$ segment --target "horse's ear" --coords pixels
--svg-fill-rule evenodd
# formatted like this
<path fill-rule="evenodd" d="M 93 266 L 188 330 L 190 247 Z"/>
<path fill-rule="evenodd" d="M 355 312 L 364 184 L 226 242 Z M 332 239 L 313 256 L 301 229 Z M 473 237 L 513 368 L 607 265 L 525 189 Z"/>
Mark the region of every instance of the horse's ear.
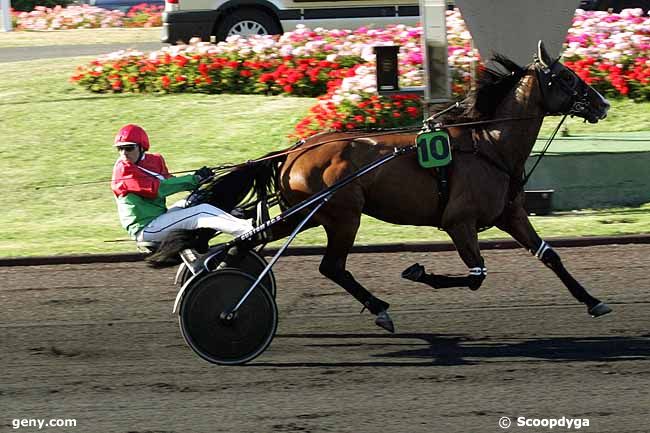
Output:
<path fill-rule="evenodd" d="M 537 59 L 544 67 L 549 68 L 553 63 L 554 62 L 550 57 L 548 53 L 545 48 L 544 44 L 542 40 L 539 40 L 538 43 L 537 55 L 536 57 Z"/>

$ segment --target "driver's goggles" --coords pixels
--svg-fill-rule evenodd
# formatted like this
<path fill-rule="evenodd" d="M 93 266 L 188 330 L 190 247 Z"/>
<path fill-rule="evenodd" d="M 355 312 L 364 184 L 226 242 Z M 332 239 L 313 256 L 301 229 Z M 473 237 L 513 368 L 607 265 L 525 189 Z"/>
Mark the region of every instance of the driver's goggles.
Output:
<path fill-rule="evenodd" d="M 130 152 L 136 149 L 136 145 L 132 144 L 130 145 L 126 145 L 116 146 L 118 152 L 124 151 L 126 152 Z"/>

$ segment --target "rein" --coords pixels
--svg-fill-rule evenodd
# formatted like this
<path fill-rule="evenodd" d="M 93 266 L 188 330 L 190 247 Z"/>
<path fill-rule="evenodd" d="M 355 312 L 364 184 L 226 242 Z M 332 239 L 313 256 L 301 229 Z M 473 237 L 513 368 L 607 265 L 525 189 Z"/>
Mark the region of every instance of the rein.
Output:
<path fill-rule="evenodd" d="M 403 127 L 405 128 L 386 129 L 371 133 L 367 133 L 363 134 L 363 131 L 324 131 L 308 138 L 316 137 L 317 135 L 335 132 L 353 134 L 358 133 L 363 135 L 347 138 L 336 138 L 317 143 L 304 147 L 297 147 L 305 143 L 304 139 L 298 141 L 288 149 L 284 151 L 253 160 L 249 160 L 243 163 L 227 166 L 221 166 L 218 168 L 235 168 L 257 163 L 262 161 L 276 159 L 295 152 L 307 150 L 337 141 L 351 141 L 356 139 L 390 135 L 397 135 L 412 132 L 422 131 L 422 127 Z M 447 124 L 435 124 L 436 128 L 461 127 L 482 125 L 504 121 L 508 121 L 531 120 L 539 117 L 534 116 L 527 117 L 509 117 L 468 122 Z M 453 105 L 438 113 L 437 113 L 425 120 L 426 123 L 438 116 L 451 109 L 457 107 L 459 103 L 458 102 Z"/>
<path fill-rule="evenodd" d="M 547 151 L 551 143 L 555 137 L 557 133 L 561 127 L 567 116 L 565 113 L 560 121 L 551 135 L 548 139 L 544 147 L 537 157 L 537 159 L 533 166 L 525 176 L 523 180 L 522 187 L 526 184 L 529 179 L 539 163 Z"/>
<path fill-rule="evenodd" d="M 350 141 L 361 138 L 365 138 L 388 135 L 396 135 L 404 133 L 413 132 L 421 130 L 421 127 L 387 129 L 373 133 L 369 133 L 349 138 L 339 138 L 327 140 L 322 142 L 314 143 L 305 147 L 298 147 L 305 143 L 305 139 L 302 139 L 297 142 L 288 149 L 284 151 L 253 160 L 249 160 L 244 163 L 231 166 L 233 168 L 257 163 L 262 161 L 276 159 L 295 152 L 308 150 L 317 147 L 334 142 L 341 141 Z M 357 131 L 324 131 L 308 138 L 316 137 L 317 135 L 329 133 L 358 133 L 362 134 L 364 132 L 359 130 Z"/>
<path fill-rule="evenodd" d="M 401 128 L 389 128 L 370 133 L 364 133 L 360 130 L 352 131 L 323 131 L 308 138 L 312 138 L 322 134 L 337 132 L 347 134 L 363 134 L 357 136 L 348 138 L 342 137 L 337 138 L 315 143 L 305 147 L 298 147 L 305 143 L 304 138 L 295 143 L 286 150 L 263 157 L 236 164 L 227 164 L 210 167 L 214 172 L 226 171 L 251 165 L 264 161 L 276 159 L 300 151 L 304 151 L 337 141 L 351 141 L 356 139 L 390 135 L 396 135 L 421 131 L 423 127 L 403 127 Z M 490 124 L 505 121 L 516 121 L 537 119 L 536 115 L 526 117 L 511 117 L 447 124 L 436 123 L 433 128 L 467 127 Z M 35 187 L 35 190 L 54 188 L 63 188 L 111 182 L 111 179 L 92 181 L 70 184 L 60 184 L 40 186 Z M 543 150 L 532 169 L 526 176 L 524 180 L 524 185 L 542 158 L 566 117 L 566 114 L 547 142 Z M 460 106 L 461 102 L 457 102 L 449 107 L 431 116 L 424 121 L 425 125 L 437 117 L 452 109 Z M 486 156 L 475 152 L 503 171 L 507 171 Z M 174 175 L 192 173 L 196 170 L 185 170 L 181 171 L 169 172 Z"/>
<path fill-rule="evenodd" d="M 540 118 L 537 116 L 529 116 L 527 117 L 509 117 L 493 119 L 481 120 L 477 121 L 467 122 L 448 124 L 436 124 L 435 126 L 439 128 L 459 127 L 472 126 L 482 125 L 501 122 L 504 121 L 509 121 L 530 120 Z"/>

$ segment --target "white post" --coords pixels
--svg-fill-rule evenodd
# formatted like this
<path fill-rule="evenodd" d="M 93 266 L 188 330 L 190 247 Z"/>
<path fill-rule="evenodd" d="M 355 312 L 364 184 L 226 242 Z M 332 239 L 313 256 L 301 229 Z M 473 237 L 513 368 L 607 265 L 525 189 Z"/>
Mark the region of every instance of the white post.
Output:
<path fill-rule="evenodd" d="M 451 97 L 451 88 L 448 61 L 446 26 L 446 0 L 420 0 L 420 13 L 423 30 L 422 40 L 425 89 L 425 106 L 432 103 L 448 101 Z"/>
<path fill-rule="evenodd" d="M 0 10 L 2 17 L 0 22 L 0 26 L 1 30 L 7 32 L 12 30 L 12 24 L 10 10 L 10 0 L 0 0 Z"/>

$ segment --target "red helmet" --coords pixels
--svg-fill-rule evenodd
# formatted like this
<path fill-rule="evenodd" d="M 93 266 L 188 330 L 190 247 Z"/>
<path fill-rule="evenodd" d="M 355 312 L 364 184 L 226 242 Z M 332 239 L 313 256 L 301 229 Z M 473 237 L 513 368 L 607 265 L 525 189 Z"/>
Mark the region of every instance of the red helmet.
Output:
<path fill-rule="evenodd" d="M 120 146 L 130 144 L 137 144 L 145 150 L 148 150 L 150 146 L 148 136 L 144 129 L 137 125 L 133 124 L 128 124 L 120 129 L 118 133 L 115 137 L 114 146 Z"/>

